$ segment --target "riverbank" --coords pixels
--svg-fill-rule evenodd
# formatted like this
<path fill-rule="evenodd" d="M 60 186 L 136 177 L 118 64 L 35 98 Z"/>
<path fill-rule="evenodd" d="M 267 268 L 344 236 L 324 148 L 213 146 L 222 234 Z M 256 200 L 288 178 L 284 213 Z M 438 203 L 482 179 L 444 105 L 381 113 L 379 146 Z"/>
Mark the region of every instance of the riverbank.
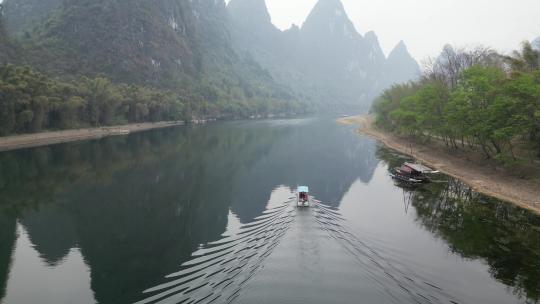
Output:
<path fill-rule="evenodd" d="M 117 126 L 94 128 L 55 131 L 11 136 L 4 137 L 0 137 L 0 152 L 56 144 L 77 141 L 95 139 L 111 136 L 116 136 L 156 129 L 165 128 L 183 125 L 186 123 L 179 121 L 171 121 L 169 122 L 143 123 Z"/>
<path fill-rule="evenodd" d="M 504 168 L 488 165 L 481 155 L 473 151 L 450 151 L 443 145 L 434 141 L 428 144 L 420 144 L 377 129 L 373 125 L 374 117 L 365 115 L 340 118 L 337 123 L 359 126 L 359 132 L 375 138 L 390 148 L 411 156 L 422 162 L 462 181 L 470 186 L 476 191 L 514 204 L 540 214 L 540 183 L 533 180 L 528 180 L 513 176 Z"/>

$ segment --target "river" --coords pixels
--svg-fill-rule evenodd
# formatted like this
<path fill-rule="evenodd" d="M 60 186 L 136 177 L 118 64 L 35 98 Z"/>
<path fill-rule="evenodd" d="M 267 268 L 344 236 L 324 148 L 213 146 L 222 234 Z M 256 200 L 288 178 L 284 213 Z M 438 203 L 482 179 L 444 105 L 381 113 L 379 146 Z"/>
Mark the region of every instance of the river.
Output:
<path fill-rule="evenodd" d="M 329 118 L 212 123 L 207 125 L 156 130 L 127 136 L 0 153 L 0 304 L 125 303 L 472 303 L 477 304 L 540 303 L 540 218 L 527 211 L 477 193 L 452 178 L 440 176 L 436 182 L 417 189 L 410 189 L 394 184 L 388 171 L 408 158 L 381 147 L 375 140 L 356 134 L 352 127 L 339 125 Z M 294 188 L 306 184 L 319 202 L 310 208 L 298 209 L 293 204 Z"/>

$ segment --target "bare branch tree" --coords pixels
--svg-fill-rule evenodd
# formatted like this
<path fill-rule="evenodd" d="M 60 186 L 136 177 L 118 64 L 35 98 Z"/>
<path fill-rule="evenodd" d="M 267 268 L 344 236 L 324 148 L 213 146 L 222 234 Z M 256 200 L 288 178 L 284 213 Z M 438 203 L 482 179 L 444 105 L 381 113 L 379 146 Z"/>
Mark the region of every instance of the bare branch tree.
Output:
<path fill-rule="evenodd" d="M 471 49 L 463 48 L 455 49 L 451 45 L 446 45 L 437 59 L 429 59 L 424 62 L 424 74 L 422 78 L 425 81 L 438 81 L 445 84 L 451 89 L 455 88 L 457 86 L 462 73 L 467 69 L 476 65 L 502 67 L 502 62 L 499 55 L 495 52 L 492 49 L 480 46 Z"/>

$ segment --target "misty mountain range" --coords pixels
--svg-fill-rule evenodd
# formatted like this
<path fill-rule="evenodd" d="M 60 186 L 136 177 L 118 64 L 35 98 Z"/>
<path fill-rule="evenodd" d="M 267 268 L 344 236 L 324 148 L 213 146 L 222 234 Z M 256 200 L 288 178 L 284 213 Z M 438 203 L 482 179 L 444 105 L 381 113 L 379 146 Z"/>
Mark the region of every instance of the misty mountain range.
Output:
<path fill-rule="evenodd" d="M 166 88 L 188 87 L 202 83 L 211 83 L 226 90 L 234 85 L 243 89 L 248 97 L 253 87 L 267 86 L 274 96 L 291 96 L 321 108 L 350 108 L 367 109 L 371 101 L 385 88 L 394 83 L 408 81 L 419 75 L 419 66 L 401 41 L 387 58 L 382 51 L 375 33 L 359 34 L 339 0 L 319 0 L 303 24 L 282 32 L 273 25 L 264 0 L 231 0 L 227 6 L 223 0 L 161 0 L 151 1 L 119 0 L 3 0 L 6 33 L 22 47 L 23 51 L 9 61 L 31 65 L 51 75 L 66 77 L 85 75 L 105 75 L 117 82 L 144 84 Z M 3 29 L 0 29 L 0 59 L 5 60 L 9 51 L 3 49 L 7 44 Z"/>
<path fill-rule="evenodd" d="M 319 0 L 301 27 L 294 25 L 289 29 L 282 32 L 273 25 L 264 0 L 231 0 L 228 6 L 233 26 L 233 41 L 240 52 L 244 51 L 252 55 L 280 81 L 291 84 L 295 87 L 303 88 L 303 92 L 313 93 L 310 97 L 321 103 L 325 103 L 330 99 L 338 99 L 340 104 L 355 103 L 367 104 L 391 83 L 409 81 L 420 73 L 419 66 L 409 53 L 404 43 L 400 42 L 387 58 L 383 54 L 375 32 L 369 32 L 364 36 L 360 35 L 348 17 L 340 0 Z"/>

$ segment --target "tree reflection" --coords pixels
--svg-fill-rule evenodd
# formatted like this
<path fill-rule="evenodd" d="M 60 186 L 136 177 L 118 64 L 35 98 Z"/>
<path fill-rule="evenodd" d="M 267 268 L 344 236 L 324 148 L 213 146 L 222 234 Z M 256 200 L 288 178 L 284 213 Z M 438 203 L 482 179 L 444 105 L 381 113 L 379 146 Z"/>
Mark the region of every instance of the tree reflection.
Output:
<path fill-rule="evenodd" d="M 528 211 L 498 200 L 486 197 L 475 192 L 468 186 L 453 178 L 445 178 L 443 182 L 433 183 L 414 190 L 403 188 L 410 197 L 410 201 L 416 212 L 417 221 L 429 231 L 444 240 L 448 245 L 451 251 L 469 259 L 483 259 L 489 266 L 492 277 L 512 288 L 515 294 L 533 303 L 540 301 L 540 218 Z M 392 168 L 402 162 L 403 158 L 381 147 L 377 153 Z"/>
<path fill-rule="evenodd" d="M 16 237 L 16 220 L 11 215 L 0 212 L 0 301 L 5 295 L 6 288 L 11 262 L 11 255 L 14 249 Z"/>
<path fill-rule="evenodd" d="M 98 303 L 128 303 L 140 298 L 141 291 L 163 281 L 165 275 L 177 269 L 202 244 L 219 239 L 226 228 L 230 210 L 237 214 L 242 222 L 248 222 L 263 212 L 273 190 L 282 184 L 293 188 L 299 183 L 309 184 L 320 198 L 337 203 L 355 180 L 370 181 L 378 161 L 374 154 L 374 141 L 359 138 L 349 129 L 336 126 L 333 121 L 311 121 L 304 125 L 274 125 L 270 123 L 230 123 L 156 131 L 100 140 L 38 148 L 0 154 L 0 210 L 10 210 L 10 215 L 2 221 L 0 265 L 0 285 L 5 287 L 17 220 L 25 227 L 34 246 L 47 266 L 54 267 L 64 260 L 72 248 L 78 247 L 91 270 L 91 286 Z"/>

